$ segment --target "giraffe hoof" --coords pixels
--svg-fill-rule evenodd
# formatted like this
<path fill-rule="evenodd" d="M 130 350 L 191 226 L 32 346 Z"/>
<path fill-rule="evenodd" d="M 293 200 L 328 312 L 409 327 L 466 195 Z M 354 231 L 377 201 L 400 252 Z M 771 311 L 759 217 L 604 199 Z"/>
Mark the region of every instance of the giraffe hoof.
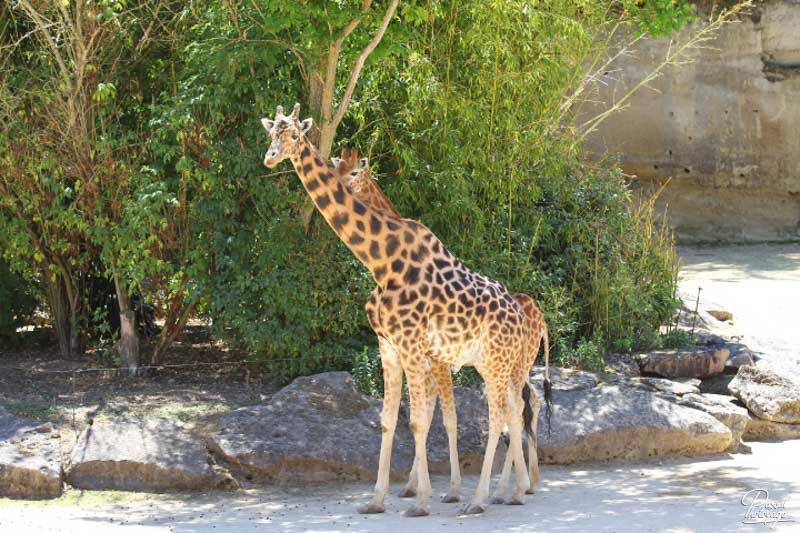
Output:
<path fill-rule="evenodd" d="M 481 514 L 484 513 L 485 509 L 484 505 L 474 504 L 469 504 L 464 510 L 464 514 L 469 515 Z"/>
<path fill-rule="evenodd" d="M 401 492 L 397 495 L 401 498 L 412 498 L 416 496 L 416 490 L 407 487 L 400 491 Z"/>
<path fill-rule="evenodd" d="M 429 515 L 429 510 L 416 505 L 411 507 L 404 512 L 404 516 L 409 517 L 418 517 L 425 516 Z"/>
<path fill-rule="evenodd" d="M 506 502 L 506 500 L 502 497 L 496 496 L 492 498 L 491 503 L 494 504 L 505 504 Z"/>
<path fill-rule="evenodd" d="M 535 494 L 535 490 L 533 486 L 532 486 L 526 490 L 525 493 L 526 494 L 531 495 Z"/>
<path fill-rule="evenodd" d="M 460 501 L 461 499 L 459 495 L 457 494 L 449 493 L 442 496 L 441 501 L 443 503 L 455 503 Z"/>
<path fill-rule="evenodd" d="M 361 514 L 375 514 L 384 513 L 385 509 L 383 504 L 378 504 L 373 502 L 369 504 L 362 506 L 357 509 L 357 512 Z"/>
<path fill-rule="evenodd" d="M 524 502 L 525 503 L 523 498 L 518 496 L 515 496 L 505 502 L 508 505 L 524 505 Z"/>

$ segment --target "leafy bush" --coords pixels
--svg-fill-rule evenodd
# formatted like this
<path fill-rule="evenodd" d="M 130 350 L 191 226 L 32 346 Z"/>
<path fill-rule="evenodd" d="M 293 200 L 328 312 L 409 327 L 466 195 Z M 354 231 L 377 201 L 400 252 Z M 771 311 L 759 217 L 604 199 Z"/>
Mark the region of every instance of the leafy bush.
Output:
<path fill-rule="evenodd" d="M 0 344 L 8 345 L 17 343 L 18 337 L 16 329 L 27 324 L 35 309 L 36 301 L 31 283 L 10 270 L 6 262 L 0 259 Z"/>

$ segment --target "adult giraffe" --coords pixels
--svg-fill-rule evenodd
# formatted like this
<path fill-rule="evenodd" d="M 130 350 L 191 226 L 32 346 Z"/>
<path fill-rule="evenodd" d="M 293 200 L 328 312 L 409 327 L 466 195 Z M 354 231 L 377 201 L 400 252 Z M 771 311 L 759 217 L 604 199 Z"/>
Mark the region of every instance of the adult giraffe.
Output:
<path fill-rule="evenodd" d="M 333 158 L 332 162 L 338 177 L 354 196 L 369 206 L 385 213 L 400 217 L 398 210 L 370 175 L 368 158 L 359 159 L 357 149 L 344 148 L 340 158 Z M 428 423 L 430 424 L 435 406 L 437 387 L 441 398 L 441 406 L 445 428 L 450 442 L 451 460 L 451 482 L 450 491 L 442 500 L 446 502 L 458 500 L 452 499 L 453 494 L 458 494 L 456 487 L 460 487 L 460 475 L 457 452 L 456 431 L 457 420 L 449 367 L 440 363 L 431 363 L 436 383 L 428 383 Z M 540 343 L 544 341 L 545 371 L 545 399 L 549 415 L 552 403 L 549 375 L 549 336 L 544 315 L 530 296 L 520 293 L 511 293 L 523 311 L 533 332 L 534 338 L 528 357 L 524 360 L 519 370 L 527 377 L 538 355 Z M 540 405 L 535 392 L 531 387 L 531 396 L 523 413 L 529 446 L 528 460 L 530 484 L 529 494 L 533 494 L 533 487 L 540 478 L 536 435 Z M 512 454 L 508 451 L 494 503 L 521 503 L 520 495 L 509 495 L 509 488 Z M 407 485 L 400 496 L 410 496 L 416 493 L 416 468 L 412 467 Z"/>
<path fill-rule="evenodd" d="M 523 390 L 528 384 L 514 379 L 515 372 L 527 355 L 531 333 L 523 311 L 502 284 L 470 270 L 447 250 L 431 231 L 418 222 L 381 213 L 358 200 L 334 175 L 305 136 L 312 124 L 310 119 L 299 121 L 299 107 L 297 103 L 291 116 L 286 116 L 279 105 L 275 120 L 261 119 L 270 136 L 271 143 L 264 159 L 265 166 L 272 168 L 285 159 L 290 159 L 304 187 L 322 216 L 342 241 L 368 269 L 381 290 L 366 305 L 369 320 L 380 340 L 385 386 L 378 479 L 373 500 L 360 512 L 382 512 L 389 483 L 389 464 L 398 411 L 403 372 L 407 380 L 411 406 L 410 425 L 415 442 L 415 460 L 417 464 L 417 503 L 405 512 L 408 517 L 428 515 L 431 488 L 426 455 L 427 423 L 426 381 L 430 360 L 456 367 L 473 365 L 485 381 L 489 413 L 489 434 L 480 479 L 474 498 L 465 511 L 470 514 L 483 513 L 487 504 L 493 459 L 504 420 L 509 420 L 510 447 L 516 472 L 518 493 L 528 491 L 529 482 L 522 451 L 522 432 Z"/>

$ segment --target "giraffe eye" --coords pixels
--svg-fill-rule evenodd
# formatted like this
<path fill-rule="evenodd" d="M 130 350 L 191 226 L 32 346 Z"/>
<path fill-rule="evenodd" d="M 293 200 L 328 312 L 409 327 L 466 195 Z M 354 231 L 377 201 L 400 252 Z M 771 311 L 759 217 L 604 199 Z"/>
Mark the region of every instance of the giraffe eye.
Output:
<path fill-rule="evenodd" d="M 295 140 L 296 140 L 300 137 L 299 136 L 297 133 L 293 133 L 292 135 L 292 139 Z"/>

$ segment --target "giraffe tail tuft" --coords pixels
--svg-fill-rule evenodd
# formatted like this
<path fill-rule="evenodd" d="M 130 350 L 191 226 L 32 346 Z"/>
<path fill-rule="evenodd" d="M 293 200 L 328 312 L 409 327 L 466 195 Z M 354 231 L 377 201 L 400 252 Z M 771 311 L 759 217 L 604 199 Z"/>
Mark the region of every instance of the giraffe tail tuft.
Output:
<path fill-rule="evenodd" d="M 547 424 L 548 438 L 551 433 L 551 416 L 553 409 L 553 401 L 552 382 L 550 378 L 549 365 L 549 334 L 545 325 L 542 335 L 544 344 L 545 360 L 545 377 L 543 382 L 543 386 L 545 405 Z"/>
<path fill-rule="evenodd" d="M 532 423 L 533 421 L 533 410 L 530 402 L 531 394 L 530 385 L 526 382 L 523 386 L 522 392 L 523 404 L 523 415 L 524 429 L 529 437 L 533 437 Z"/>

